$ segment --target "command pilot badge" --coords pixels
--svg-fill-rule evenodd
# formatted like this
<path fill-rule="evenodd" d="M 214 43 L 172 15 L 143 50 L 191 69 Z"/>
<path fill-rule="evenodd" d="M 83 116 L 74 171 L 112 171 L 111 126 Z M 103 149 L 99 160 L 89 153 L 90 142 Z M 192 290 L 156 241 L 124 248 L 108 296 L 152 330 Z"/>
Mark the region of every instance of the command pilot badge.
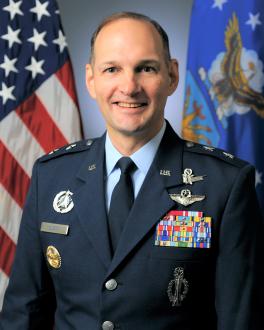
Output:
<path fill-rule="evenodd" d="M 53 203 L 53 207 L 56 212 L 62 213 L 66 213 L 70 211 L 74 206 L 74 204 L 71 196 L 74 194 L 68 190 L 66 191 L 62 191 L 55 196 Z"/>
<path fill-rule="evenodd" d="M 51 267 L 57 269 L 61 267 L 61 257 L 57 249 L 53 246 L 48 246 L 46 252 L 46 254 L 47 260 Z"/>
<path fill-rule="evenodd" d="M 176 267 L 174 271 L 174 279 L 169 282 L 168 289 L 167 291 L 169 299 L 172 304 L 172 306 L 181 306 L 182 301 L 185 299 L 188 292 L 189 285 L 187 280 L 184 277 L 184 269 L 181 267 Z"/>
<path fill-rule="evenodd" d="M 170 198 L 178 203 L 182 205 L 187 206 L 196 202 L 201 201 L 205 199 L 205 195 L 192 195 L 191 191 L 187 189 L 183 189 L 180 194 L 170 194 Z"/>

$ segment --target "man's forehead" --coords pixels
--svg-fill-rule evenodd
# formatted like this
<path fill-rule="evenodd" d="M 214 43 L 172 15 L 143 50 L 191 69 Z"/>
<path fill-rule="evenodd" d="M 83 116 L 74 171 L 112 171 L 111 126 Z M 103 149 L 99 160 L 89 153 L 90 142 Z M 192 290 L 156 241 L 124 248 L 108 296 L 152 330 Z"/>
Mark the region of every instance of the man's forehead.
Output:
<path fill-rule="evenodd" d="M 95 57 L 97 55 L 105 57 L 114 51 L 117 56 L 125 51 L 127 56 L 134 54 L 138 51 L 142 55 L 148 53 L 147 59 L 152 58 L 160 55 L 164 51 L 161 37 L 151 23 L 135 19 L 127 18 L 122 18 L 106 24 L 98 34 L 95 41 L 94 52 Z"/>
<path fill-rule="evenodd" d="M 98 35 L 104 30 L 112 26 L 124 25 L 122 26 L 131 25 L 141 25 L 143 29 L 144 28 L 154 28 L 152 29 L 156 30 L 153 25 L 149 22 L 144 20 L 130 17 L 121 17 L 109 22 L 108 22 L 103 26 L 98 34 Z"/>
<path fill-rule="evenodd" d="M 162 43 L 161 37 L 156 29 L 150 22 L 138 19 L 130 18 L 120 18 L 106 24 L 106 25 L 102 27 L 97 36 L 95 42 L 95 44 L 102 40 L 105 42 L 105 38 L 104 37 L 108 38 L 109 34 L 113 34 L 114 38 L 119 32 L 123 34 L 132 35 L 132 30 L 140 30 L 142 34 L 143 33 L 145 34 L 149 34 L 149 36 L 158 40 Z"/>

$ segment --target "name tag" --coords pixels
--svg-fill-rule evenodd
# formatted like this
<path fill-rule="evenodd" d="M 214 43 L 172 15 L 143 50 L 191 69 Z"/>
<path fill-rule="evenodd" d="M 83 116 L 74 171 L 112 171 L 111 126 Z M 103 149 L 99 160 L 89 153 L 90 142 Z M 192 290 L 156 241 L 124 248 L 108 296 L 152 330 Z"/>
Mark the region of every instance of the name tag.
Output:
<path fill-rule="evenodd" d="M 41 224 L 40 231 L 45 232 L 51 233 L 64 235 L 68 235 L 69 229 L 69 225 L 57 224 L 45 222 L 42 222 Z"/>
<path fill-rule="evenodd" d="M 202 212 L 188 211 L 171 211 L 162 219 L 161 219 L 156 228 L 155 245 L 160 246 L 170 247 L 193 248 L 211 248 L 211 217 L 204 217 Z"/>

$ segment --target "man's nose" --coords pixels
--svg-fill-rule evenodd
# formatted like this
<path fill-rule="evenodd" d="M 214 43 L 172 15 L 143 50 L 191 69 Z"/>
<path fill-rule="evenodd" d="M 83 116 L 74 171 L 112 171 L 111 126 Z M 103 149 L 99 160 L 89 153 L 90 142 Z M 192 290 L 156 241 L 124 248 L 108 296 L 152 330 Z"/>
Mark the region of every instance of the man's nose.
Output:
<path fill-rule="evenodd" d="M 120 83 L 119 90 L 120 88 L 121 93 L 127 96 L 133 96 L 140 92 L 141 89 L 140 84 L 138 78 L 135 73 L 129 72 L 131 73 L 124 73 L 124 74 Z"/>

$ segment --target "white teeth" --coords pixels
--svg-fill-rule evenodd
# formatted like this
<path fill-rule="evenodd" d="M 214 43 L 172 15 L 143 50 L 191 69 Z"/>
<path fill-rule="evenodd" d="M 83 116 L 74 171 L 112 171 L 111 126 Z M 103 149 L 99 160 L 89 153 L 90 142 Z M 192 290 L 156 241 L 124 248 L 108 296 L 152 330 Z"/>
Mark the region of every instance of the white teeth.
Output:
<path fill-rule="evenodd" d="M 121 102 L 116 103 L 119 105 L 117 106 L 128 108 L 135 108 L 139 107 L 143 105 L 143 103 L 131 103 Z"/>

